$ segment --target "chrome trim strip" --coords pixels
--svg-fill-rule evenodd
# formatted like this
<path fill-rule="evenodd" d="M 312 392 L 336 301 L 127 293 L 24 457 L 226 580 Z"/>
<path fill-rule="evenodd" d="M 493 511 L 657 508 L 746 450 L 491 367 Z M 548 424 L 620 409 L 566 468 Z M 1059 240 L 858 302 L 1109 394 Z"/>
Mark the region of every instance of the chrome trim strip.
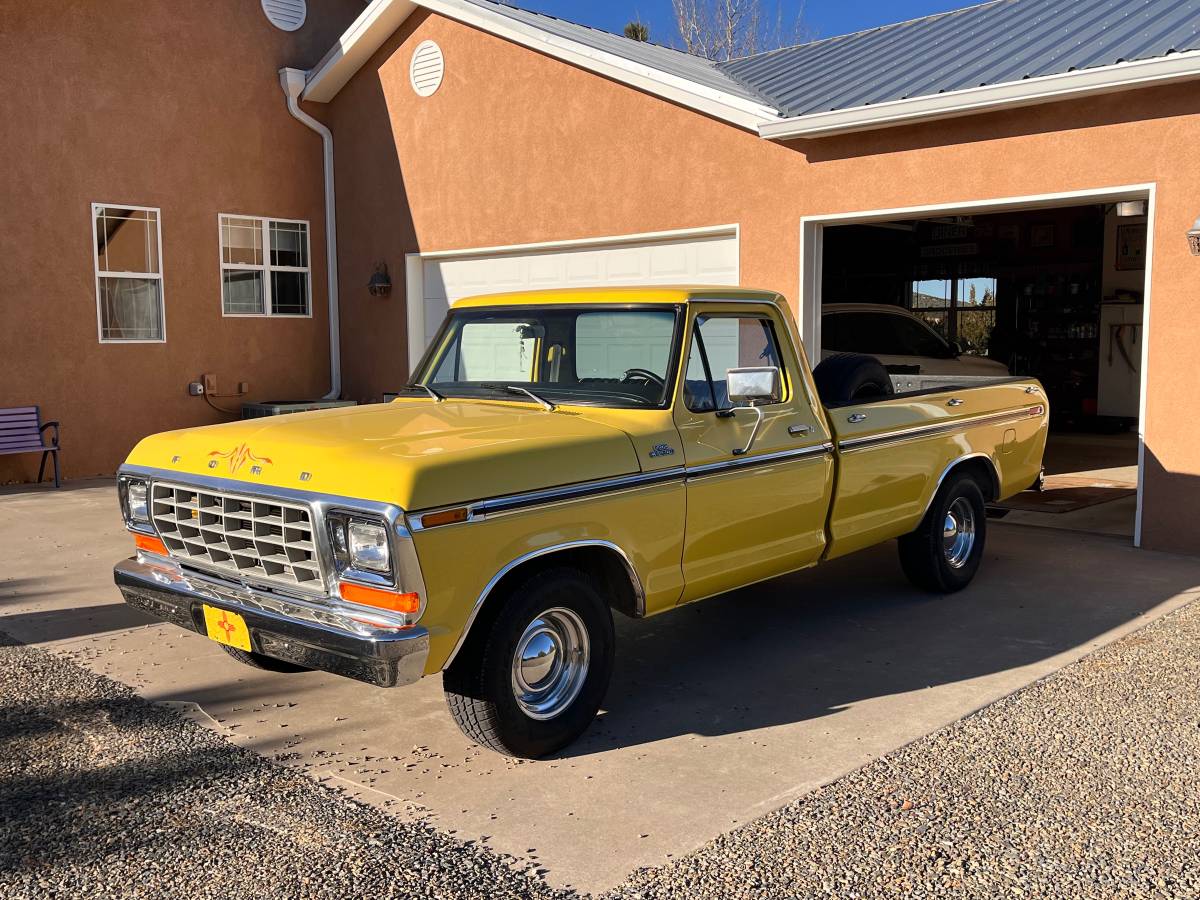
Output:
<path fill-rule="evenodd" d="M 992 475 L 994 492 L 998 495 L 1002 484 L 998 466 L 995 461 L 990 455 L 980 452 L 963 454 L 949 463 L 944 469 L 938 478 L 930 495 L 930 499 L 921 514 L 921 520 L 923 521 L 937 496 L 945 480 L 952 470 L 962 463 L 972 459 L 982 459 L 987 461 Z"/>
<path fill-rule="evenodd" d="M 238 480 L 143 466 L 125 464 L 120 467 L 118 474 L 144 477 L 151 482 L 159 480 L 268 499 L 285 500 L 308 505 L 313 514 L 316 532 L 314 536 L 326 577 L 324 598 L 337 600 L 336 583 L 341 579 L 330 547 L 327 523 L 329 511 L 344 510 L 379 516 L 387 523 L 391 537 L 399 588 L 420 594 L 419 611 L 411 621 L 418 621 L 425 611 L 428 596 L 414 542 L 405 519 L 405 510 L 393 504 L 305 490 L 259 485 Z M 224 571 L 204 570 L 202 566 L 195 566 L 228 583 L 250 588 L 265 588 L 277 595 L 294 596 L 302 592 L 291 593 L 274 583 L 248 578 L 238 579 Z M 351 575 L 344 578 L 348 581 L 359 581 Z M 308 599 L 316 595 L 309 591 Z"/>
<path fill-rule="evenodd" d="M 729 471 L 773 464 L 774 463 L 823 455 L 833 452 L 834 446 L 831 441 L 807 447 L 769 453 L 747 458 L 740 458 L 695 466 L 686 469 L 688 479 L 696 478 L 725 473 Z"/>
<path fill-rule="evenodd" d="M 534 559 L 555 553 L 583 547 L 600 547 L 616 553 L 624 564 L 631 581 L 635 596 L 635 617 L 640 618 L 645 616 L 645 592 L 639 576 L 630 559 L 623 549 L 614 543 L 603 540 L 584 540 L 557 544 L 527 553 L 511 561 L 503 567 L 490 579 L 477 599 L 452 650 L 443 666 L 443 671 L 451 665 L 467 639 L 468 634 L 486 601 L 500 581 L 510 572 L 519 566 Z"/>
<path fill-rule="evenodd" d="M 862 449 L 948 433 L 976 425 L 999 424 L 1026 420 L 1038 415 L 1036 406 L 1023 407 L 1020 411 L 1007 411 L 1000 413 L 991 413 L 962 418 L 949 422 L 926 425 L 858 438 L 853 438 L 838 442 L 838 449 L 843 452 L 852 452 Z"/>

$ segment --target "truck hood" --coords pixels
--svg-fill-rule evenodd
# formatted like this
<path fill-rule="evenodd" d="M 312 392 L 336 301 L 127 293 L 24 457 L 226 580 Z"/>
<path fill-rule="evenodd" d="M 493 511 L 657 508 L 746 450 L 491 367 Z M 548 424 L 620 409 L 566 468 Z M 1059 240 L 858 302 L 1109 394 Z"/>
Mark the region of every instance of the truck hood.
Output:
<path fill-rule="evenodd" d="M 243 481 L 252 485 L 281 487 L 393 503 L 411 511 L 583 481 L 639 472 L 639 462 L 628 434 L 618 428 L 591 419 L 576 411 L 545 411 L 503 402 L 449 400 L 443 403 L 405 398 L 389 403 L 278 416 L 165 432 L 143 439 L 125 462 L 129 465 Z"/>

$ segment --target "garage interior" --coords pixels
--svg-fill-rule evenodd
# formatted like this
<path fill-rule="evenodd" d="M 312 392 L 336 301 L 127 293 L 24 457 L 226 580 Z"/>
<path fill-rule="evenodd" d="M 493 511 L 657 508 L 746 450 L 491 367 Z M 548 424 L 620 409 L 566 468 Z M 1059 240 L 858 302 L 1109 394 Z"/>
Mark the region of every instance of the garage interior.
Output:
<path fill-rule="evenodd" d="M 860 352 L 879 356 L 894 374 L 1010 374 L 1037 377 L 1046 387 L 1052 413 L 1044 492 L 1027 491 L 991 511 L 1013 522 L 1134 537 L 1135 530 L 1147 229 L 1147 200 L 1133 200 L 977 214 L 938 215 L 893 221 L 825 226 L 821 246 L 821 353 Z M 915 320 L 937 333 L 935 341 Z"/>

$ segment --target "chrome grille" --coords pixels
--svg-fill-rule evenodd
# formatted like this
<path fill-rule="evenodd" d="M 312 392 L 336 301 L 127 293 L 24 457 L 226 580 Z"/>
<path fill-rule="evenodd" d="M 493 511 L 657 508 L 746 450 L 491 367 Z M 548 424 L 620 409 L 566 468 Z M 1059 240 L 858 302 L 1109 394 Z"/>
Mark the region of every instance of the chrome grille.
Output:
<path fill-rule="evenodd" d="M 152 482 L 151 518 L 160 537 L 174 558 L 194 563 L 198 566 L 312 592 L 324 592 L 324 581 L 311 509 L 305 505 L 162 482 Z"/>

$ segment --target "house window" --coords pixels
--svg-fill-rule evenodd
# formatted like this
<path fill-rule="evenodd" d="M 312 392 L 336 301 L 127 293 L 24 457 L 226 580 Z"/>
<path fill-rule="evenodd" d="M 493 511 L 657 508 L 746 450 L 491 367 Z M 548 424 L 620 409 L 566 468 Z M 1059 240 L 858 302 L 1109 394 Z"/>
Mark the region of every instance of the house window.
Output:
<path fill-rule="evenodd" d="M 924 320 L 948 341 L 955 341 L 969 354 L 986 355 L 991 333 L 996 323 L 996 305 L 997 279 L 993 277 L 954 278 L 913 282 L 911 310 Z"/>
<path fill-rule="evenodd" d="M 95 203 L 92 207 L 99 336 L 100 342 L 165 342 L 165 323 L 162 288 L 160 210 L 152 208 L 103 204 Z"/>
<path fill-rule="evenodd" d="M 219 217 L 221 250 L 222 306 L 226 316 L 310 316 L 310 280 L 308 222 L 228 215 Z"/>

